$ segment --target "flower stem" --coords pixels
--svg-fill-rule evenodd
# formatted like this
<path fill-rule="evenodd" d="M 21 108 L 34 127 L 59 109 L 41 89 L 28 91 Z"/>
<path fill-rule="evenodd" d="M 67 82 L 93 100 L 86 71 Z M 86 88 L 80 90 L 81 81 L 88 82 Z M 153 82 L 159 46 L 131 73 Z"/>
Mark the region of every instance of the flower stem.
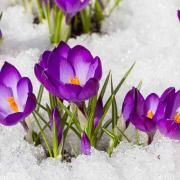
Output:
<path fill-rule="evenodd" d="M 25 118 L 22 122 L 21 120 L 21 124 L 26 133 L 28 133 L 29 128 L 28 127 L 27 123 L 25 122 Z"/>

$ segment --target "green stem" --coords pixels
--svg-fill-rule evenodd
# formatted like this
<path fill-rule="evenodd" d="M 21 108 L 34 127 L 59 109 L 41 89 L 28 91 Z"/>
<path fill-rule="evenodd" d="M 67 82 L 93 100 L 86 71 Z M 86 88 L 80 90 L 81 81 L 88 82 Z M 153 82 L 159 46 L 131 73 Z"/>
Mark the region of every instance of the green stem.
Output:
<path fill-rule="evenodd" d="M 53 157 L 49 143 L 47 138 L 38 120 L 34 112 L 33 115 L 38 126 L 40 131 L 45 143 L 50 156 L 51 157 Z"/>
<path fill-rule="evenodd" d="M 36 0 L 39 14 L 39 19 L 41 23 L 44 18 L 44 14 L 42 6 L 40 0 Z"/>

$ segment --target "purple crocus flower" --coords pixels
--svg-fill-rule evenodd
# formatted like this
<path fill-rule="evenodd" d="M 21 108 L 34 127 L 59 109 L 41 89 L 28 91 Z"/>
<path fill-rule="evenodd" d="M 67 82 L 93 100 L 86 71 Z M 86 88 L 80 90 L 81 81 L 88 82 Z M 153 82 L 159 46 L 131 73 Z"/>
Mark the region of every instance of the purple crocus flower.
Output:
<path fill-rule="evenodd" d="M 13 125 L 14 125 L 19 122 L 24 120 L 28 115 L 30 115 L 35 108 L 36 106 L 36 99 L 34 94 L 33 93 L 32 85 L 30 80 L 26 77 L 21 77 L 21 76 L 17 69 L 12 65 L 6 62 L 5 62 L 0 72 L 0 102 L 1 100 L 0 109 L 0 124 L 8 126 Z"/>
<path fill-rule="evenodd" d="M 156 129 L 156 123 L 157 111 L 159 103 L 159 96 L 154 93 L 151 94 L 146 97 L 148 98 L 144 99 L 144 98 L 140 92 L 135 88 L 131 88 L 133 89 L 129 91 L 126 96 L 123 103 L 122 110 L 123 117 L 126 122 L 130 122 L 138 129 L 142 131 L 147 133 L 149 135 L 149 139 L 155 133 Z"/>
<path fill-rule="evenodd" d="M 2 33 L 0 29 L 0 42 L 2 39 Z"/>
<path fill-rule="evenodd" d="M 163 94 L 161 97 L 162 104 L 161 111 L 164 111 L 164 116 L 161 116 L 161 118 L 158 122 L 157 125 L 160 132 L 164 135 L 170 138 L 180 140 L 180 90 L 176 92 L 175 89 L 176 88 L 168 88 Z"/>
<path fill-rule="evenodd" d="M 62 137 L 62 128 L 60 122 L 60 118 L 59 113 L 57 108 L 54 108 L 51 113 L 50 118 L 50 126 L 52 129 L 53 125 L 53 121 L 55 121 L 57 132 L 58 144 L 60 144 Z"/>
<path fill-rule="evenodd" d="M 91 54 L 85 47 L 78 45 L 72 48 L 70 48 L 66 43 L 62 42 L 52 51 L 45 51 L 42 55 L 38 64 L 35 65 L 35 74 L 37 78 L 45 87 L 45 88 L 55 96 L 59 97 L 61 99 L 66 100 L 70 102 L 76 102 L 78 103 L 88 99 L 96 95 L 98 91 L 99 87 L 99 81 L 102 75 L 102 68 L 100 58 L 98 57 L 93 58 Z"/>
<path fill-rule="evenodd" d="M 81 152 L 86 155 L 90 155 L 91 146 L 89 141 L 88 137 L 84 131 L 81 139 Z"/>
<path fill-rule="evenodd" d="M 66 22 L 69 22 L 70 18 L 71 18 L 77 14 L 77 13 L 83 9 L 88 5 L 90 0 L 55 0 L 55 2 L 59 8 L 63 11 L 66 16 Z"/>

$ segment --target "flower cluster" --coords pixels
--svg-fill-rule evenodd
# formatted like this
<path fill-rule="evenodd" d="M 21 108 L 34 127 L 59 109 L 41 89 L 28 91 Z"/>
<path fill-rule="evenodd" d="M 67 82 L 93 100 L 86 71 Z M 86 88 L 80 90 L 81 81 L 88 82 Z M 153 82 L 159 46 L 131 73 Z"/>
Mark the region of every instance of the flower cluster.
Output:
<path fill-rule="evenodd" d="M 157 94 L 153 93 L 147 96 L 146 100 L 142 95 L 137 88 L 132 88 L 127 94 L 124 100 L 122 108 L 122 114 L 127 126 L 131 123 L 139 130 L 147 133 L 149 137 L 149 143 L 151 143 L 153 135 L 154 135 L 157 129 L 164 135 L 173 139 L 180 139 L 180 93 L 179 91 L 175 92 L 175 88 L 169 87 L 171 88 L 166 89 L 162 95 L 159 98 Z"/>
<path fill-rule="evenodd" d="M 121 0 L 111 0 L 107 1 L 101 0 L 35 0 L 37 1 L 22 0 L 26 10 L 33 12 L 34 10 L 30 9 L 34 6 L 38 7 L 34 9 L 37 11 L 38 17 L 35 18 L 37 23 L 38 22 L 42 23 L 46 20 L 48 23 L 51 43 L 58 44 L 61 40 L 66 41 L 69 37 L 79 35 L 83 33 L 100 32 L 101 22 L 105 17 L 110 15 L 113 10 L 119 5 Z M 31 4 L 37 2 L 33 6 Z M 106 7 L 109 7 L 107 11 Z"/>
<path fill-rule="evenodd" d="M 78 45 L 72 48 L 66 43 L 62 41 L 59 45 L 52 50 L 45 51 L 40 57 L 39 62 L 35 64 L 34 71 L 36 77 L 41 84 L 37 98 L 35 97 L 30 79 L 26 77 L 22 77 L 16 68 L 9 63 L 5 62 L 0 72 L 0 98 L 1 102 L 0 109 L 0 124 L 7 126 L 14 125 L 20 121 L 27 133 L 31 131 L 32 139 L 35 145 L 41 144 L 48 152 L 48 156 L 56 158 L 64 158 L 66 139 L 70 129 L 80 139 L 80 149 L 83 154 L 88 155 L 91 153 L 91 147 L 97 148 L 100 141 L 104 134 L 108 135 L 110 140 L 107 150 L 110 155 L 115 147 L 124 139 L 131 143 L 131 141 L 125 133 L 130 123 L 137 129 L 148 134 L 148 145 L 152 142 L 156 131 L 159 130 L 163 135 L 173 139 L 180 139 L 180 92 L 171 87 L 165 90 L 160 97 L 154 93 L 149 94 L 145 99 L 138 89 L 133 87 L 127 94 L 124 99 L 121 112 L 118 112 L 118 107 L 116 97 L 117 93 L 133 68 L 134 64 L 131 67 L 125 74 L 121 81 L 115 87 L 110 73 L 108 74 L 101 89 L 99 84 L 102 76 L 102 66 L 100 58 L 97 56 L 93 57 L 90 51 L 85 47 Z M 30 130 L 25 120 L 31 113 L 39 128 L 39 132 L 32 130 Z M 49 103 L 43 104 L 42 102 L 44 87 L 49 93 Z M 104 102 L 104 96 L 110 80 L 111 92 L 110 96 Z M 125 124 L 125 128 L 119 126 L 121 118 L 120 114 L 122 114 Z M 51 144 L 46 133 L 45 129 L 49 129 L 52 139 Z M 111 117 L 109 120 L 105 118 L 111 107 Z"/>

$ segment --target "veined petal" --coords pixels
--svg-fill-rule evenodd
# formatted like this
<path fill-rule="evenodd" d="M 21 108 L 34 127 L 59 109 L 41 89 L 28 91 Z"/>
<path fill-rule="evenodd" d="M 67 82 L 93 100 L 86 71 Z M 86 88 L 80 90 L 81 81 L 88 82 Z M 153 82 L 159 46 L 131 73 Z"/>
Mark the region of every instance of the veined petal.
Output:
<path fill-rule="evenodd" d="M 79 95 L 79 100 L 81 101 L 86 100 L 96 95 L 98 91 L 99 87 L 99 82 L 95 79 L 92 78 L 88 80 L 82 89 Z"/>
<path fill-rule="evenodd" d="M 17 69 L 12 65 L 6 62 L 5 62 L 2 68 L 1 67 L 0 78 L 0 82 L 7 86 L 7 87 L 11 87 L 13 91 L 14 89 L 15 91 L 18 82 L 21 77 L 21 76 Z"/>
<path fill-rule="evenodd" d="M 68 61 L 72 64 L 73 67 L 75 72 L 75 77 L 76 75 L 79 79 L 81 84 L 84 85 L 86 82 L 86 78 L 89 71 L 90 66 L 92 61 L 93 61 L 93 58 L 90 52 L 85 48 L 82 46 L 78 45 L 71 49 L 71 50 L 68 57 Z"/>

